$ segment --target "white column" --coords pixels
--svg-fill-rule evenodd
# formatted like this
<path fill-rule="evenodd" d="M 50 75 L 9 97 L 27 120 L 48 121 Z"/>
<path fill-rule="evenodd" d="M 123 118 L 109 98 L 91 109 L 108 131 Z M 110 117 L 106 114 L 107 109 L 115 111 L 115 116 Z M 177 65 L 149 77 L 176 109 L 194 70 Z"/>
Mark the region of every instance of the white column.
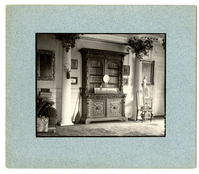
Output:
<path fill-rule="evenodd" d="M 62 99 L 62 113 L 61 126 L 72 125 L 73 125 L 72 121 L 71 108 L 71 79 L 67 79 L 66 77 L 66 73 L 63 66 L 62 68 Z M 71 48 L 67 53 L 64 48 L 63 59 L 63 65 L 66 63 L 70 64 L 71 66 Z"/>
<path fill-rule="evenodd" d="M 128 118 L 130 120 L 136 120 L 137 108 L 137 103 L 136 105 L 137 99 L 137 92 L 140 90 L 142 90 L 142 62 L 136 55 L 135 62 L 135 75 L 134 90 L 134 96 L 133 109 L 133 113 L 132 117 Z"/>
<path fill-rule="evenodd" d="M 142 61 L 137 57 L 136 56 L 135 63 L 135 89 L 134 87 L 135 91 L 134 90 L 135 93 L 139 91 L 137 90 L 142 90 L 142 84 L 141 86 L 142 82 Z"/>

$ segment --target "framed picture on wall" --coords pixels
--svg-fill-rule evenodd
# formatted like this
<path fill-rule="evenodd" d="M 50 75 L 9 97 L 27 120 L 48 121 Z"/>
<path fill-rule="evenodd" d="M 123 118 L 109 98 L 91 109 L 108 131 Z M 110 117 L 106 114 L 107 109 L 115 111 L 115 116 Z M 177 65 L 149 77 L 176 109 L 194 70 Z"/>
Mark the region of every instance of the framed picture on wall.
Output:
<path fill-rule="evenodd" d="M 78 60 L 74 59 L 71 59 L 71 69 L 78 69 Z"/>
<path fill-rule="evenodd" d="M 143 60 L 142 63 L 142 81 L 144 78 L 145 75 L 147 78 L 147 85 L 154 85 L 154 69 L 155 61 Z"/>
<path fill-rule="evenodd" d="M 71 85 L 77 85 L 78 83 L 78 77 L 71 77 Z"/>
<path fill-rule="evenodd" d="M 128 85 L 128 77 L 123 77 L 123 83 L 124 85 Z"/>
<path fill-rule="evenodd" d="M 128 65 L 123 65 L 123 75 L 125 75 L 129 76 L 130 74 L 130 66 Z"/>
<path fill-rule="evenodd" d="M 47 50 L 43 50 L 39 49 L 38 51 L 37 49 L 37 80 L 48 81 L 54 81 L 55 79 L 55 52 L 53 51 Z"/>

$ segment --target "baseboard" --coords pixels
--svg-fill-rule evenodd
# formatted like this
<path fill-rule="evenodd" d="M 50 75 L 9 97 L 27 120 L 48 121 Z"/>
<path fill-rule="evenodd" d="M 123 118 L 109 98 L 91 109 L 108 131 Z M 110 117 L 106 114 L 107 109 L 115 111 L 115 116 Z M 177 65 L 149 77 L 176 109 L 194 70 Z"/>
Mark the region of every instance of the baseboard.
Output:
<path fill-rule="evenodd" d="M 154 118 L 152 119 L 165 119 L 167 117 L 163 115 L 157 115 L 152 117 Z"/>
<path fill-rule="evenodd" d="M 166 117 L 166 115 L 154 115 L 154 117 Z"/>

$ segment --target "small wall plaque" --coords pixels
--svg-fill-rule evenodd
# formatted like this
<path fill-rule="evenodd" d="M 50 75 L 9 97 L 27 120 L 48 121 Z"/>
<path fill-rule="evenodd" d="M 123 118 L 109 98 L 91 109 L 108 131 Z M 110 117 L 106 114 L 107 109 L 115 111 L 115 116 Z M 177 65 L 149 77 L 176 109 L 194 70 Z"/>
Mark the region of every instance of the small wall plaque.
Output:
<path fill-rule="evenodd" d="M 77 85 L 78 83 L 78 77 L 71 77 L 71 85 Z"/>
<path fill-rule="evenodd" d="M 123 79 L 123 83 L 125 86 L 128 85 L 128 77 L 124 77 Z"/>

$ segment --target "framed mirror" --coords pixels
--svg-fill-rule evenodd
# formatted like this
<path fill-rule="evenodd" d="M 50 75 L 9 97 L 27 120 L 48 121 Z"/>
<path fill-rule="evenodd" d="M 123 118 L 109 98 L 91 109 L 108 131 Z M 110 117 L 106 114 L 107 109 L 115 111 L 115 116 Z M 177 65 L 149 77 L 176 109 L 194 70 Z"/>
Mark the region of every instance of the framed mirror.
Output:
<path fill-rule="evenodd" d="M 41 49 L 37 50 L 37 80 L 50 81 L 54 81 L 55 79 L 55 55 L 54 51 L 46 50 L 39 50 Z"/>
<path fill-rule="evenodd" d="M 147 76 L 147 85 L 154 85 L 154 69 L 155 61 L 145 60 L 143 60 L 142 63 L 142 81 L 144 78 L 144 76 Z"/>

